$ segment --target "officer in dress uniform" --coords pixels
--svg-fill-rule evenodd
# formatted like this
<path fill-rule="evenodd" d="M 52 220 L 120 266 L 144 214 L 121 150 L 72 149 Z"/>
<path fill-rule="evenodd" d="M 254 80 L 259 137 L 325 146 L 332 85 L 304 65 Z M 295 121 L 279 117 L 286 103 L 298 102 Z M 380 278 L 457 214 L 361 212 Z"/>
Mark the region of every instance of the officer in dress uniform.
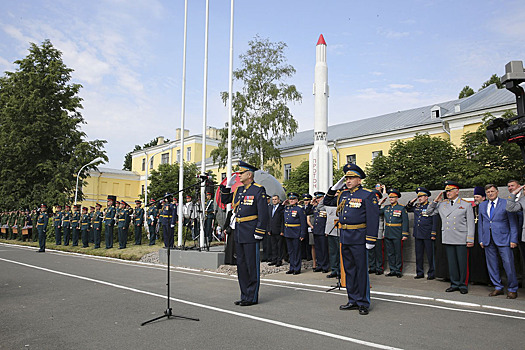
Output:
<path fill-rule="evenodd" d="M 56 245 L 61 245 L 62 243 L 62 218 L 63 214 L 62 211 L 62 207 L 59 205 L 55 205 L 56 211 L 53 217 L 53 220 L 54 228 Z"/>
<path fill-rule="evenodd" d="M 375 245 L 372 249 L 368 249 L 369 270 L 369 274 L 375 273 L 377 275 L 383 274 L 384 270 L 384 255 L 383 251 L 384 231 L 384 216 L 380 213 L 379 217 L 378 236 Z M 382 199 L 383 194 L 379 190 L 375 189 L 371 191 L 376 195 L 379 208 L 386 199 L 386 197 Z"/>
<path fill-rule="evenodd" d="M 315 253 L 315 257 L 317 261 L 316 268 L 312 271 L 319 272 L 328 273 L 330 269 L 328 247 L 328 239 L 326 235 L 327 212 L 323 203 L 322 202 L 326 193 L 318 191 L 314 193 L 315 198 L 312 202 L 313 208 L 313 233 Z"/>
<path fill-rule="evenodd" d="M 141 245 L 142 237 L 142 230 L 144 222 L 144 210 L 145 209 L 141 208 L 142 203 L 139 199 L 135 201 L 136 207 L 133 213 L 134 227 L 135 245 Z"/>
<path fill-rule="evenodd" d="M 88 208 L 86 207 L 82 207 L 82 212 L 80 222 L 81 235 L 82 245 L 83 248 L 88 248 L 89 246 L 89 231 L 90 217 L 88 213 Z"/>
<path fill-rule="evenodd" d="M 128 231 L 129 213 L 128 209 L 126 208 L 127 204 L 123 199 L 120 203 L 120 207 L 117 211 L 116 216 L 118 230 L 118 234 L 119 248 L 117 249 L 125 249 L 127 241 L 128 236 L 127 231 Z"/>
<path fill-rule="evenodd" d="M 72 246 L 78 246 L 79 237 L 80 225 L 81 216 L 80 209 L 81 206 L 78 204 L 73 206 L 73 212 L 71 217 L 72 239 Z"/>
<path fill-rule="evenodd" d="M 313 224 L 311 223 L 313 212 L 313 207 L 311 202 L 314 197 L 308 193 L 302 194 L 302 203 L 301 207 L 304 209 L 307 219 L 307 237 L 303 240 L 300 241 L 300 253 L 301 259 L 304 259 L 308 261 L 312 260 L 314 262 L 312 263 L 314 270 L 316 267 L 316 263 L 314 245 L 313 230 Z"/>
<path fill-rule="evenodd" d="M 367 249 L 372 249 L 376 241 L 379 219 L 379 209 L 376 196 L 372 191 L 362 187 L 361 182 L 366 176 L 363 170 L 355 164 L 349 163 L 344 166 L 343 171 L 345 175 L 334 185 L 330 189 L 322 202 L 327 206 L 337 206 L 340 229 L 340 238 L 344 269 L 346 274 L 346 286 L 348 298 L 348 303 L 340 306 L 340 310 L 349 310 L 358 309 L 360 315 L 368 315 L 370 305 L 370 288 L 367 258 Z"/>
<path fill-rule="evenodd" d="M 173 213 L 173 204 L 169 202 L 171 202 L 171 197 L 173 196 L 169 196 L 164 199 L 160 215 L 160 222 L 162 226 L 163 233 L 164 247 L 167 248 L 173 248 L 174 242 L 174 224 L 172 223 Z"/>
<path fill-rule="evenodd" d="M 94 234 L 93 223 L 95 212 L 95 208 L 94 206 L 90 206 L 89 209 L 90 210 L 88 214 L 89 216 L 89 230 L 88 228 L 89 236 L 89 243 L 94 243 Z"/>
<path fill-rule="evenodd" d="M 71 208 L 69 205 L 65 205 L 65 211 L 62 216 L 62 223 L 64 238 L 64 246 L 68 246 L 69 244 L 71 232 Z"/>
<path fill-rule="evenodd" d="M 147 211 L 147 223 L 149 230 L 149 245 L 155 245 L 156 237 L 156 230 L 158 215 L 158 211 L 156 207 L 156 205 L 150 205 Z M 155 200 L 151 198 L 150 202 L 155 202 Z"/>
<path fill-rule="evenodd" d="M 46 236 L 47 224 L 48 226 L 49 218 L 47 212 L 47 205 L 45 204 L 41 204 L 40 209 L 40 213 L 38 216 L 37 223 L 37 227 L 39 244 L 39 248 L 38 252 L 45 252 Z"/>
<path fill-rule="evenodd" d="M 284 203 L 285 207 L 284 214 L 284 236 L 286 240 L 289 255 L 290 267 L 286 273 L 296 275 L 301 273 L 301 242 L 307 239 L 308 235 L 306 214 L 304 208 L 304 207 L 298 205 L 298 193 L 291 192 L 287 194 L 288 199 Z"/>
<path fill-rule="evenodd" d="M 442 241 L 446 251 L 450 277 L 451 285 L 445 292 L 449 292 L 460 291 L 462 295 L 468 293 L 467 281 L 468 269 L 468 260 L 467 247 L 472 247 L 474 244 L 474 237 L 475 229 L 474 216 L 471 203 L 459 197 L 459 184 L 453 181 L 447 180 L 445 184 L 446 199 L 442 201 L 443 191 L 431 202 L 427 208 L 427 214 L 432 215 L 439 214 L 442 222 Z"/>
<path fill-rule="evenodd" d="M 104 215 L 101 210 L 102 206 L 98 203 L 96 203 L 95 207 L 95 211 L 93 215 L 92 222 L 92 226 L 94 234 L 94 249 L 96 249 L 100 248 L 101 240 L 102 224 L 104 219 Z"/>
<path fill-rule="evenodd" d="M 429 204 L 428 199 L 431 194 L 432 193 L 423 187 L 418 187 L 416 190 L 417 197 L 410 201 L 406 206 L 407 212 L 414 212 L 414 222 L 413 235 L 415 239 L 416 267 L 416 274 L 415 279 L 419 279 L 424 278 L 424 254 L 426 253 L 429 266 L 426 279 L 431 280 L 435 279 L 434 258 L 434 242 L 436 238 L 436 231 L 438 223 L 438 215 L 433 215 L 431 216 L 427 214 L 427 209 Z"/>
<path fill-rule="evenodd" d="M 231 194 L 231 187 L 235 184 L 237 175 L 233 174 L 228 180 L 226 185 L 221 185 L 221 201 L 225 204 L 232 203 L 232 210 L 235 217 L 235 224 L 234 235 L 238 278 L 241 294 L 240 300 L 234 302 L 236 305 L 247 306 L 253 305 L 258 303 L 258 298 L 260 282 L 260 242 L 266 233 L 268 216 L 268 208 L 266 198 L 266 193 L 264 187 L 254 182 L 254 172 L 258 169 L 240 160 L 239 167 L 241 168 L 239 176 L 242 185 L 238 187 Z"/>
<path fill-rule="evenodd" d="M 105 241 L 106 249 L 113 248 L 113 228 L 115 224 L 116 209 L 114 205 L 116 198 L 115 196 L 108 196 L 107 201 L 107 207 L 104 214 L 105 234 Z"/>
<path fill-rule="evenodd" d="M 389 277 L 394 276 L 401 278 L 402 276 L 402 242 L 408 238 L 409 224 L 408 215 L 404 206 L 398 203 L 398 199 L 401 197 L 401 193 L 396 189 L 390 189 L 388 192 L 390 204 L 383 207 L 380 210 L 384 217 L 385 229 L 384 239 L 390 270 L 390 272 L 385 275 Z"/>

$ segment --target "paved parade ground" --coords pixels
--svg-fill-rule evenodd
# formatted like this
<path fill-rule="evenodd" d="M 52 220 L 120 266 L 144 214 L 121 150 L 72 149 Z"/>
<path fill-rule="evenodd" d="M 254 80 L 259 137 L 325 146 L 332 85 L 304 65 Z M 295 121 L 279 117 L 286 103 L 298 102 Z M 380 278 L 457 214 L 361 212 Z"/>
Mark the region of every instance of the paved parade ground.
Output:
<path fill-rule="evenodd" d="M 165 319 L 143 326 L 142 322 L 162 314 L 166 308 L 166 266 L 95 257 L 47 250 L 44 254 L 36 253 L 34 248 L 0 244 L 0 349 L 358 349 L 362 348 L 441 349 L 525 349 L 525 291 L 520 288 L 517 300 L 507 300 L 504 296 L 489 298 L 490 286 L 471 286 L 468 295 L 443 292 L 449 285 L 441 281 L 416 280 L 407 275 L 400 279 L 371 275 L 372 303 L 369 316 L 360 316 L 357 311 L 338 311 L 338 305 L 346 303 L 345 290 L 326 292 L 333 280 L 326 279 L 324 274 L 308 270 L 297 276 L 278 273 L 262 278 L 259 304 L 247 307 L 236 306 L 232 303 L 240 298 L 236 276 L 172 267 L 172 306 L 174 314 L 200 319 L 199 322 L 182 319 Z"/>

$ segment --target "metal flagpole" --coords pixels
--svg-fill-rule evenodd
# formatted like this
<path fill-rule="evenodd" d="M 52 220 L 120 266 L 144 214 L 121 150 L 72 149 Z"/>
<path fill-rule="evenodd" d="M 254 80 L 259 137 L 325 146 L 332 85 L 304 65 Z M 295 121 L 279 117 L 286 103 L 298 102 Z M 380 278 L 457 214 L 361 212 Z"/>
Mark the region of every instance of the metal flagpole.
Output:
<path fill-rule="evenodd" d="M 186 58 L 187 36 L 187 22 L 188 4 L 188 0 L 185 0 L 184 32 L 183 55 L 183 64 L 182 85 L 181 120 L 180 143 L 180 150 L 179 169 L 179 195 L 178 218 L 179 216 L 178 225 L 178 247 L 182 247 L 182 226 L 183 222 L 182 217 L 183 195 L 184 183 L 184 134 L 185 128 L 184 124 L 185 118 L 185 100 L 186 78 Z"/>
<path fill-rule="evenodd" d="M 227 174 L 229 178 L 232 173 L 232 110 L 233 88 L 233 58 L 234 20 L 234 0 L 231 0 L 231 12 L 230 35 L 230 51 L 229 74 L 229 88 L 228 111 L 228 149 L 227 170 Z M 228 211 L 231 207 L 231 204 L 228 204 Z"/>
<path fill-rule="evenodd" d="M 206 146 L 207 112 L 207 92 L 208 70 L 208 43 L 209 21 L 209 0 L 206 0 L 206 8 L 205 31 L 205 43 L 204 66 L 203 103 L 202 147 L 201 174 L 205 174 L 206 170 Z M 204 223 L 206 219 L 205 210 L 206 210 L 205 206 L 206 202 L 205 190 L 206 182 L 202 180 L 201 187 L 201 209 L 204 215 L 202 220 L 200 232 L 199 247 L 202 249 L 205 243 L 204 230 Z"/>

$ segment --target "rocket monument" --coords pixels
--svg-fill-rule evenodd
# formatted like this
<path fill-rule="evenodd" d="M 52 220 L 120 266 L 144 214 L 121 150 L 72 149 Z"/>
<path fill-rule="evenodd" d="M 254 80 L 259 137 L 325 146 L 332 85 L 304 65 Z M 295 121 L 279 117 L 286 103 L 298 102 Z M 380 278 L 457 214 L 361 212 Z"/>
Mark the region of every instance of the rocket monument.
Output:
<path fill-rule="evenodd" d="M 316 46 L 316 54 L 315 75 L 313 88 L 314 100 L 314 144 L 309 156 L 309 193 L 312 194 L 318 191 L 327 192 L 332 185 L 333 169 L 333 161 L 332 154 L 328 147 L 327 139 L 328 119 L 328 99 L 329 95 L 328 76 L 328 71 L 326 59 L 326 43 L 321 33 Z"/>

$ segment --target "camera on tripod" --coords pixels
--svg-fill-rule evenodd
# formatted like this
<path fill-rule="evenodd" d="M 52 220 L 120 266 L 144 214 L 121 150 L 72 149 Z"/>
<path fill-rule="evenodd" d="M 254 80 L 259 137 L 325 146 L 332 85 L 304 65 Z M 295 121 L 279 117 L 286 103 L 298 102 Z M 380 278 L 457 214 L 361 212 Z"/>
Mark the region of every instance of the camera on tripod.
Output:
<path fill-rule="evenodd" d="M 517 112 L 517 116 L 509 119 L 497 118 L 491 121 L 487 127 L 486 136 L 489 144 L 494 145 L 501 145 L 504 141 L 519 143 L 521 148 L 525 143 L 525 90 L 519 85 L 525 81 L 525 72 L 522 61 L 511 61 L 505 65 L 506 74 L 500 78 L 506 89 L 512 92 L 516 95 Z"/>

